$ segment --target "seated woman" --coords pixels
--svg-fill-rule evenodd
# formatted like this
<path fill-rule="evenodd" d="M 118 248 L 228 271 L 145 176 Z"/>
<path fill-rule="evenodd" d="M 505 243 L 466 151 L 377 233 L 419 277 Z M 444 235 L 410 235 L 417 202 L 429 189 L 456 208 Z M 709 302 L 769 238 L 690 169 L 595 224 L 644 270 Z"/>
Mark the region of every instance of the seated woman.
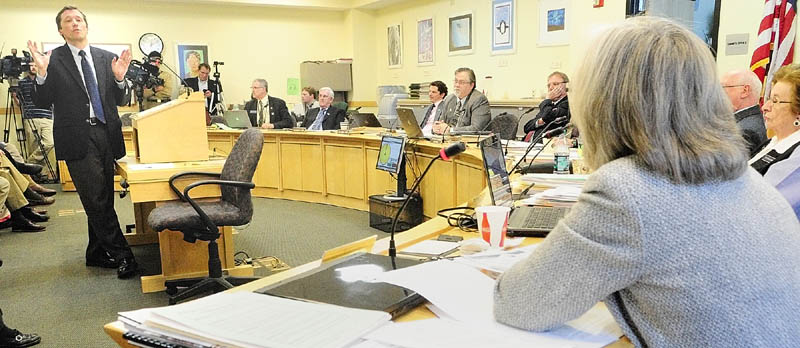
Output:
<path fill-rule="evenodd" d="M 637 16 L 598 35 L 573 81 L 572 114 L 583 138 L 585 162 L 595 170 L 586 183 L 577 203 L 531 255 L 497 278 L 494 311 L 497 321 L 519 328 L 538 331 L 551 329 L 579 316 L 602 300 L 628 338 L 638 347 L 669 347 L 794 346 L 800 339 L 800 302 L 797 298 L 800 288 L 800 224 L 788 203 L 759 174 L 746 165 L 747 152 L 715 70 L 715 62 L 707 46 L 695 34 L 670 20 Z"/>

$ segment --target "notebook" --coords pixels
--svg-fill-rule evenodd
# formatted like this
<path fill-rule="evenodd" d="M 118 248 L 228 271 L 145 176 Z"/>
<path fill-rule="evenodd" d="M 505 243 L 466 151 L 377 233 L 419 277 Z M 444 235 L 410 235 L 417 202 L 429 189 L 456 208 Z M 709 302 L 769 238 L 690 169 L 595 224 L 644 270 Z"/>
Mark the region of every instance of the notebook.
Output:
<path fill-rule="evenodd" d="M 252 126 L 246 110 L 231 110 L 225 112 L 223 116 L 225 123 L 228 127 L 240 129 L 250 128 Z"/>
<path fill-rule="evenodd" d="M 422 131 L 418 123 L 415 115 L 412 109 L 406 108 L 397 108 L 398 119 L 402 127 L 405 131 L 408 138 L 413 139 L 428 139 L 431 137 L 426 137 Z"/>
<path fill-rule="evenodd" d="M 484 166 L 484 170 L 487 176 L 487 184 L 493 205 L 504 206 L 512 208 L 509 218 L 507 232 L 507 236 L 544 237 L 553 229 L 561 218 L 568 212 L 569 208 L 561 207 L 535 207 L 523 206 L 514 208 L 511 187 L 501 143 L 498 136 L 494 135 L 480 142 Z"/>
<path fill-rule="evenodd" d="M 354 308 L 385 311 L 395 318 L 420 305 L 426 300 L 415 292 L 399 286 L 380 282 L 368 282 L 350 279 L 353 274 L 363 274 L 370 270 L 387 271 L 419 264 L 419 260 L 395 258 L 394 262 L 390 256 L 367 253 L 357 253 L 347 257 L 329 262 L 310 272 L 302 274 L 255 291 L 262 294 L 320 302 Z"/>
<path fill-rule="evenodd" d="M 376 116 L 372 113 L 356 113 L 351 115 L 352 120 L 351 123 L 351 127 L 382 127 L 382 126 Z"/>

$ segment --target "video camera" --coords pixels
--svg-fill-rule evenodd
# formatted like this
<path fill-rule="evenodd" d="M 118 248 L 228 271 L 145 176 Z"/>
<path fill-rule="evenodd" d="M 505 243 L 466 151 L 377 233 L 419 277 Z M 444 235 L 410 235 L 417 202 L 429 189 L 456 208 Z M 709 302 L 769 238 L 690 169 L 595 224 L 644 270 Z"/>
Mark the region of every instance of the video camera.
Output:
<path fill-rule="evenodd" d="M 5 79 L 18 79 L 23 71 L 28 71 L 29 67 L 33 60 L 30 53 L 26 51 L 22 51 L 24 57 L 16 57 L 16 49 L 12 49 L 12 55 L 8 55 L 0 59 L 0 83 Z"/>
<path fill-rule="evenodd" d="M 158 77 L 159 72 L 157 67 L 147 63 L 143 63 L 136 60 L 132 60 L 126 73 L 126 78 L 132 81 L 135 86 L 140 86 L 143 88 L 151 89 L 157 86 L 164 84 L 164 80 Z"/>

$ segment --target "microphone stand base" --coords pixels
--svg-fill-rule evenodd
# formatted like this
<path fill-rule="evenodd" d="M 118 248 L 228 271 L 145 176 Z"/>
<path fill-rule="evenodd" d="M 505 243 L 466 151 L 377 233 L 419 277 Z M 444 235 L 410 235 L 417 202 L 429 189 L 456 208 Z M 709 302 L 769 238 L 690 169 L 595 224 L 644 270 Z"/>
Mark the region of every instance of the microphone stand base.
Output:
<path fill-rule="evenodd" d="M 408 195 L 399 196 L 393 195 L 386 195 L 382 196 L 384 200 L 389 201 L 402 201 L 406 199 L 407 199 Z"/>

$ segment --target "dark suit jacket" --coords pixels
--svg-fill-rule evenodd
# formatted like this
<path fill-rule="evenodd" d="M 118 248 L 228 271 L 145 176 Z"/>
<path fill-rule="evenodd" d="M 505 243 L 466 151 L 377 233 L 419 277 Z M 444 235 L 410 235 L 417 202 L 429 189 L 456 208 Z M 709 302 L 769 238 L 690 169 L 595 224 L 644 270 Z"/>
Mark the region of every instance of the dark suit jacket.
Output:
<path fill-rule="evenodd" d="M 568 100 L 568 96 L 566 96 L 556 103 L 549 99 L 546 99 L 539 104 L 539 112 L 537 116 L 527 122 L 524 127 L 524 131 L 526 134 L 537 129 L 538 132 L 542 132 L 565 125 L 569 123 L 570 115 Z M 567 116 L 567 120 L 561 123 L 555 123 L 544 129 L 545 126 L 557 118 L 563 116 Z M 542 119 L 544 123 L 542 126 L 537 126 L 536 123 L 538 119 Z"/>
<path fill-rule="evenodd" d="M 434 120 L 441 120 L 443 116 L 445 108 L 444 106 L 445 104 L 443 99 L 439 104 L 439 106 L 436 111 L 436 115 L 430 115 L 433 108 L 433 103 L 429 105 L 425 108 L 423 119 L 420 123 L 420 128 L 424 128 L 429 119 L 429 117 L 433 117 Z"/>
<path fill-rule="evenodd" d="M 762 113 L 758 105 L 755 105 L 738 112 L 734 114 L 737 123 L 748 146 L 748 150 L 750 151 L 750 158 L 758 153 L 761 144 L 767 141 L 766 130 Z"/>
<path fill-rule="evenodd" d="M 332 106 L 328 106 L 330 107 L 326 111 L 326 115 L 322 123 L 323 130 L 336 130 L 340 129 L 340 122 L 344 122 L 346 115 L 345 111 Z M 308 111 L 304 120 L 301 127 L 309 128 L 314 122 L 321 108 L 313 108 Z"/>
<path fill-rule="evenodd" d="M 289 114 L 286 104 L 283 100 L 272 96 L 268 96 L 270 117 L 268 122 L 274 125 L 275 129 L 290 128 L 294 127 L 294 120 Z M 245 104 L 245 110 L 247 111 L 252 127 L 258 127 L 258 100 L 252 99 Z"/>
<path fill-rule="evenodd" d="M 86 156 L 89 127 L 88 122 L 90 101 L 81 74 L 67 45 L 53 49 L 44 86 L 36 85 L 33 95 L 34 103 L 41 108 L 49 108 L 52 104 L 54 117 L 53 132 L 56 158 L 60 160 L 70 160 L 81 159 Z M 91 53 L 110 144 L 114 157 L 118 159 L 126 155 L 117 106 L 126 105 L 130 100 L 130 90 L 126 84 L 124 88 L 118 87 L 111 69 L 111 64 L 114 54 L 96 47 L 91 47 Z"/>
<path fill-rule="evenodd" d="M 212 96 L 207 99 L 206 107 L 211 113 L 215 113 L 216 106 L 219 102 L 219 95 L 217 92 L 217 81 L 208 78 L 208 90 L 212 91 Z M 196 92 L 204 92 L 199 90 L 199 80 L 196 76 L 191 78 L 186 78 L 185 81 L 188 87 L 192 88 Z M 220 94 L 223 90 L 220 83 L 219 89 Z M 208 107 L 208 103 L 209 99 L 211 102 L 211 108 Z"/>

